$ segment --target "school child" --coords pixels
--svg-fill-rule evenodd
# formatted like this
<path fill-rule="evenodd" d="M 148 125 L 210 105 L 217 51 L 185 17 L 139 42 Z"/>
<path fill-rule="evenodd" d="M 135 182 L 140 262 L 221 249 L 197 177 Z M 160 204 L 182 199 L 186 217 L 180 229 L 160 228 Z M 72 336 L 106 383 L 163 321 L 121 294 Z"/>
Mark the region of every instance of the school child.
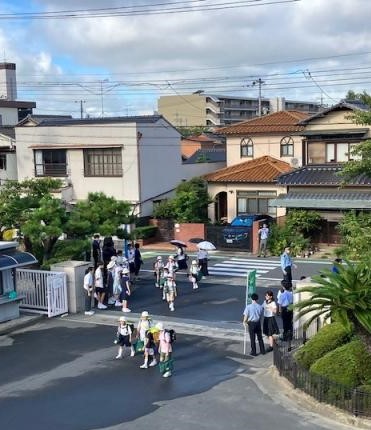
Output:
<path fill-rule="evenodd" d="M 167 267 L 165 266 L 164 265 L 160 278 L 160 290 L 162 290 L 162 300 L 164 301 L 166 300 L 165 285 L 166 285 L 169 274 L 169 271 Z"/>
<path fill-rule="evenodd" d="M 117 332 L 117 338 L 115 343 L 119 345 L 118 353 L 116 357 L 114 358 L 119 359 L 123 357 L 123 350 L 124 346 L 129 347 L 130 347 L 131 351 L 130 357 L 131 356 L 132 358 L 135 354 L 134 348 L 131 342 L 133 333 L 132 334 L 132 329 L 130 325 L 127 322 L 125 317 L 120 317 Z"/>
<path fill-rule="evenodd" d="M 165 295 L 167 303 L 168 303 L 170 311 L 174 311 L 175 309 L 174 304 L 176 296 L 177 296 L 176 285 L 175 281 L 172 274 L 169 271 L 166 276 L 166 280 L 163 291 Z"/>
<path fill-rule="evenodd" d="M 193 285 L 193 289 L 198 289 L 198 285 L 197 281 L 199 280 L 200 274 L 200 267 L 197 262 L 196 260 L 193 260 L 191 264 L 190 270 L 189 273 L 189 279 L 192 283 Z"/>
<path fill-rule="evenodd" d="M 144 363 L 139 367 L 143 369 L 154 366 L 158 363 L 157 362 L 155 355 L 156 346 L 155 344 L 153 332 L 149 329 L 150 330 L 147 330 L 145 334 L 144 345 Z M 148 363 L 151 358 L 150 364 L 148 366 Z"/>
<path fill-rule="evenodd" d="M 128 307 L 128 298 L 130 297 L 131 293 L 130 281 L 129 274 L 129 269 L 123 269 L 121 272 L 120 284 L 121 288 L 120 299 L 122 307 L 122 312 L 131 312 L 131 311 Z"/>
<path fill-rule="evenodd" d="M 168 258 L 168 261 L 166 265 L 165 266 L 168 270 L 175 284 L 176 276 L 176 272 L 178 269 L 178 265 L 173 256 L 171 254 Z"/>
<path fill-rule="evenodd" d="M 144 341 L 146 336 L 146 332 L 152 327 L 152 321 L 148 312 L 149 311 L 142 311 L 141 316 L 137 326 L 137 331 L 139 340 Z"/>
<path fill-rule="evenodd" d="M 164 267 L 164 266 L 161 255 L 160 257 L 159 255 L 153 265 L 155 280 L 155 287 L 158 288 L 160 287 L 160 281 Z"/>
<path fill-rule="evenodd" d="M 170 335 L 170 331 L 165 330 L 163 323 L 159 322 L 156 326 L 160 332 L 159 337 L 159 343 L 160 365 L 160 371 L 165 378 L 170 377 L 172 374 L 173 367 L 172 352 L 173 352 L 171 336 Z"/>

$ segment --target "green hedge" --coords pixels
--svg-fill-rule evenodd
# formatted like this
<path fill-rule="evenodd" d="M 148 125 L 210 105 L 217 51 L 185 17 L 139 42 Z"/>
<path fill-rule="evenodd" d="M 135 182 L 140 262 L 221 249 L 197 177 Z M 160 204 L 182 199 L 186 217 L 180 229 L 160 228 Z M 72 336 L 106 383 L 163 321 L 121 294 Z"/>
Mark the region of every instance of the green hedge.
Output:
<path fill-rule="evenodd" d="M 349 341 L 351 333 L 347 332 L 341 324 L 337 323 L 331 323 L 333 324 L 326 325 L 312 338 L 304 345 L 299 349 L 295 355 L 295 359 L 299 365 L 308 369 L 320 358 L 329 352 Z"/>
<path fill-rule="evenodd" d="M 310 372 L 321 376 L 327 378 L 332 381 L 346 386 L 352 388 L 359 386 L 364 383 L 370 378 L 371 372 L 371 357 L 368 353 L 364 345 L 358 338 L 333 350 L 317 360 L 310 368 Z"/>
<path fill-rule="evenodd" d="M 131 234 L 131 238 L 134 239 L 146 239 L 155 236 L 157 232 L 158 228 L 155 226 L 145 226 L 143 227 L 139 227 L 135 228 Z"/>

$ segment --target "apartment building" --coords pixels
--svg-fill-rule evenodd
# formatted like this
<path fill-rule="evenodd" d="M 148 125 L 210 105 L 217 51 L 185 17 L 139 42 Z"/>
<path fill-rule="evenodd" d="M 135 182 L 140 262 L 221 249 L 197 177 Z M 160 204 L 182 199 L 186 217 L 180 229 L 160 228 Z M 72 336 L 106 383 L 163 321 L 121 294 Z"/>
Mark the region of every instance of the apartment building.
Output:
<path fill-rule="evenodd" d="M 187 95 L 161 96 L 158 101 L 158 112 L 162 115 L 172 124 L 176 127 L 203 126 L 223 126 L 230 125 L 254 118 L 259 116 L 259 107 L 262 115 L 264 115 L 284 110 L 294 110 L 309 113 L 318 113 L 321 109 L 321 105 L 315 102 L 286 100 L 285 98 L 279 97 L 270 99 L 264 98 L 259 99 L 252 97 L 241 97 L 214 95 L 201 92 Z"/>

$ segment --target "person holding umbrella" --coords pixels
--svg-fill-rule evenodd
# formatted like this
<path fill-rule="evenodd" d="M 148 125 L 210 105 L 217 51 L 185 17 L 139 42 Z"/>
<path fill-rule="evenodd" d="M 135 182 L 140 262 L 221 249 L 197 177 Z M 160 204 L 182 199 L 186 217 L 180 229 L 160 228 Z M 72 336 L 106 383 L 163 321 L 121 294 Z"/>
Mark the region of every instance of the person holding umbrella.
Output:
<path fill-rule="evenodd" d="M 187 256 L 184 250 L 184 248 L 187 246 L 185 245 L 178 244 L 176 248 L 176 255 L 175 257 L 177 261 L 179 271 L 180 270 L 187 270 L 188 266 L 187 265 Z"/>
<path fill-rule="evenodd" d="M 200 270 L 204 280 L 208 275 L 209 277 L 208 266 L 208 250 L 212 250 L 216 249 L 214 245 L 210 242 L 206 241 L 201 241 L 197 246 L 199 250 L 197 254 L 198 264 L 200 266 Z"/>

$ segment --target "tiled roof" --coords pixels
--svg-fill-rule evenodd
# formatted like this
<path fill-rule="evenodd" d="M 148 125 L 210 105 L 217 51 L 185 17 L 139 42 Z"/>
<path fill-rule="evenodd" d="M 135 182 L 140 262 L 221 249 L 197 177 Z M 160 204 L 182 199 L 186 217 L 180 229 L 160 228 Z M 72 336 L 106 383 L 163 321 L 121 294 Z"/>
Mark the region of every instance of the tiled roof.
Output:
<path fill-rule="evenodd" d="M 297 111 L 280 111 L 271 114 L 249 120 L 227 127 L 222 128 L 217 131 L 220 134 L 226 135 L 257 134 L 282 133 L 291 133 L 303 131 L 304 127 L 298 124 L 299 122 L 309 117 L 309 114 Z"/>
<path fill-rule="evenodd" d="M 200 142 L 211 142 L 215 141 L 213 139 L 209 137 L 204 134 L 202 134 L 198 135 L 190 136 L 182 138 L 182 140 L 186 140 Z"/>
<path fill-rule="evenodd" d="M 209 182 L 244 182 L 248 183 L 265 182 L 271 183 L 276 181 L 277 176 L 283 173 L 288 172 L 293 168 L 287 163 L 269 156 L 264 156 L 259 158 L 248 161 L 221 169 L 203 176 L 204 179 Z"/>
<path fill-rule="evenodd" d="M 183 164 L 187 164 L 206 163 L 225 162 L 226 160 L 226 149 L 216 149 L 212 148 L 214 149 L 200 149 L 198 150 L 183 163 Z"/>
<path fill-rule="evenodd" d="M 324 209 L 371 209 L 371 192 L 354 191 L 346 190 L 340 190 L 335 192 L 291 192 L 278 196 L 271 204 L 278 207 L 307 208 Z"/>
<path fill-rule="evenodd" d="M 307 165 L 291 172 L 280 175 L 277 179 L 278 183 L 284 185 L 299 185 L 332 186 L 340 186 L 344 179 L 338 174 L 342 169 L 342 164 L 321 164 L 319 165 Z M 371 178 L 369 178 L 365 175 L 360 175 L 351 182 L 353 183 L 347 185 L 371 185 Z"/>
<path fill-rule="evenodd" d="M 160 115 L 149 115 L 147 116 L 138 116 L 116 117 L 92 118 L 81 119 L 67 118 L 46 118 L 40 121 L 35 117 L 36 121 L 40 127 L 45 126 L 69 126 L 80 125 L 99 124 L 122 123 L 155 123 L 164 117 Z M 29 116 L 30 121 L 31 120 L 35 119 L 31 116 Z"/>

